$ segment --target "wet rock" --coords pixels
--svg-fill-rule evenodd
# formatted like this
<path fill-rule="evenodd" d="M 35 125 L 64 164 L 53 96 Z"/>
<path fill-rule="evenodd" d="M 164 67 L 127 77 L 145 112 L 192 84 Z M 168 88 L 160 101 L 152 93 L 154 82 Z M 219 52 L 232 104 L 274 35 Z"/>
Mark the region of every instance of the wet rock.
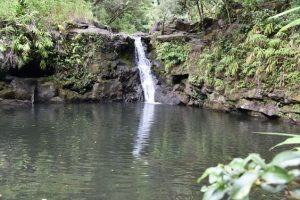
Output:
<path fill-rule="evenodd" d="M 292 105 L 286 105 L 280 108 L 280 111 L 284 113 L 293 113 L 300 114 L 300 105 L 296 104 Z"/>
<path fill-rule="evenodd" d="M 185 42 L 190 41 L 191 39 L 188 35 L 181 33 L 177 33 L 179 34 L 164 35 L 158 36 L 156 37 L 157 41 L 162 42 L 170 42 L 175 41 L 180 42 L 178 41 Z"/>
<path fill-rule="evenodd" d="M 273 100 L 283 102 L 285 102 L 285 97 L 286 99 L 285 92 L 284 90 L 275 90 L 272 92 L 267 94 L 267 96 Z"/>
<path fill-rule="evenodd" d="M 162 29 L 162 23 L 159 21 L 156 22 L 151 26 L 150 31 L 149 33 L 152 34 L 158 31 L 161 31 Z"/>
<path fill-rule="evenodd" d="M 103 80 L 99 83 L 98 83 L 97 87 L 95 87 L 92 96 L 96 99 L 107 101 L 121 101 L 123 100 L 122 85 L 118 80 L 113 80 Z"/>
<path fill-rule="evenodd" d="M 246 99 L 242 99 L 237 103 L 236 107 L 240 109 L 245 110 L 251 111 L 258 112 L 265 114 L 266 116 L 273 117 L 279 117 L 280 115 L 280 110 L 278 106 L 274 103 L 268 103 L 255 101 L 251 101 Z"/>
<path fill-rule="evenodd" d="M 259 100 L 263 100 L 263 91 L 260 89 L 253 89 L 248 91 L 242 96 L 245 97 L 247 99 Z"/>
<path fill-rule="evenodd" d="M 175 29 L 179 31 L 189 32 L 191 28 L 191 24 L 185 20 L 183 19 L 176 19 L 175 22 Z"/>
<path fill-rule="evenodd" d="M 210 28 L 214 28 L 212 29 L 218 28 L 218 21 L 214 19 L 210 18 L 206 18 L 208 17 L 204 18 L 202 22 L 200 23 L 200 27 L 204 30 L 206 30 Z"/>
<path fill-rule="evenodd" d="M 36 101 L 39 102 L 46 102 L 50 100 L 56 96 L 58 95 L 58 91 L 57 87 L 54 83 L 50 82 L 45 82 L 47 83 L 42 83 L 37 85 L 36 94 Z"/>
<path fill-rule="evenodd" d="M 164 85 L 161 85 L 156 87 L 155 98 L 156 101 L 165 104 L 175 105 L 179 105 L 183 102 L 181 102 L 181 98 L 179 96 L 176 92 L 172 91 L 168 87 Z"/>
<path fill-rule="evenodd" d="M 203 103 L 203 107 L 205 108 L 209 108 L 210 109 L 224 111 L 228 112 L 231 111 L 231 106 L 230 108 L 229 104 L 225 104 L 221 102 L 213 101 L 208 101 L 210 100 L 206 101 Z"/>
<path fill-rule="evenodd" d="M 107 30 L 111 32 L 112 31 L 110 27 L 106 25 L 104 25 L 97 21 L 93 21 L 92 24 L 94 27 L 101 29 Z"/>
<path fill-rule="evenodd" d="M 84 102 L 84 100 L 83 96 L 76 92 L 68 90 L 60 89 L 58 92 L 59 97 L 64 101 L 68 103 L 73 103 Z"/>
<path fill-rule="evenodd" d="M 1 108 L 5 106 L 7 108 L 23 107 L 26 106 L 32 106 L 32 105 L 31 101 L 25 100 L 8 99 L 4 99 L 0 98 L 0 102 Z"/>
<path fill-rule="evenodd" d="M 11 83 L 11 85 L 15 94 L 15 98 L 19 100 L 26 100 L 33 101 L 34 95 L 35 95 L 35 91 L 37 83 L 37 80 L 35 79 L 21 79 L 15 78 Z"/>
<path fill-rule="evenodd" d="M 290 99 L 292 103 L 300 103 L 300 93 L 296 92 L 296 93 L 291 94 L 289 98 Z"/>
<path fill-rule="evenodd" d="M 64 99 L 60 98 L 62 97 L 56 96 L 58 97 L 54 97 L 49 100 L 50 103 L 56 103 L 54 104 L 60 103 L 64 103 L 65 102 Z"/>
<path fill-rule="evenodd" d="M 7 99 L 14 99 L 15 97 L 15 93 L 11 88 L 7 88 L 7 89 L 0 90 L 0 98 Z"/>
<path fill-rule="evenodd" d="M 212 93 L 207 95 L 207 99 L 205 101 L 203 105 L 204 107 L 212 109 L 217 110 L 227 111 L 228 112 L 232 110 L 232 106 L 227 102 L 225 97 L 224 96 L 219 94 L 219 93 L 214 92 Z"/>

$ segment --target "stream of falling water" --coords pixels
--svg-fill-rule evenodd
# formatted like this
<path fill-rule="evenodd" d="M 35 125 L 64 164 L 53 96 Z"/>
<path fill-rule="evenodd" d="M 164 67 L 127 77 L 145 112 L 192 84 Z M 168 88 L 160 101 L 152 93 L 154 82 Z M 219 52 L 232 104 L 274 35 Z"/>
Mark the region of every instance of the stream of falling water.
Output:
<path fill-rule="evenodd" d="M 137 64 L 138 70 L 139 68 L 141 82 L 143 90 L 146 103 L 155 103 L 155 86 L 152 73 L 151 72 L 151 63 L 147 58 L 145 54 L 145 51 L 142 42 L 141 37 L 134 37 L 135 41 L 136 57 Z"/>

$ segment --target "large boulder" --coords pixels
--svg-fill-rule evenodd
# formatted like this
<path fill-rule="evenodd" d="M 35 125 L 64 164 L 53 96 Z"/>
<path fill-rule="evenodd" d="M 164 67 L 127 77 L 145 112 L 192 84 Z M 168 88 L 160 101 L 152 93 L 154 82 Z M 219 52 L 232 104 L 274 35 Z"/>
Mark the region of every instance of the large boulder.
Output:
<path fill-rule="evenodd" d="M 175 23 L 175 29 L 179 31 L 189 32 L 191 28 L 191 23 L 186 21 L 187 20 L 181 19 L 176 19 L 174 23 Z"/>
<path fill-rule="evenodd" d="M 252 101 L 245 99 L 241 99 L 237 104 L 236 106 L 238 109 L 252 111 L 258 112 L 263 114 L 269 117 L 279 117 L 280 115 L 280 110 L 277 104 L 272 102 L 267 103 L 263 102 L 256 101 Z"/>
<path fill-rule="evenodd" d="M 15 99 L 20 100 L 26 100 L 34 102 L 35 88 L 36 90 L 37 81 L 36 79 L 24 78 L 25 79 L 17 78 L 11 82 L 11 85 L 15 94 Z"/>
<path fill-rule="evenodd" d="M 42 83 L 37 85 L 36 94 L 35 100 L 38 102 L 46 102 L 50 101 L 50 100 L 58 95 L 58 89 L 56 85 L 52 82 L 45 82 L 47 83 Z"/>

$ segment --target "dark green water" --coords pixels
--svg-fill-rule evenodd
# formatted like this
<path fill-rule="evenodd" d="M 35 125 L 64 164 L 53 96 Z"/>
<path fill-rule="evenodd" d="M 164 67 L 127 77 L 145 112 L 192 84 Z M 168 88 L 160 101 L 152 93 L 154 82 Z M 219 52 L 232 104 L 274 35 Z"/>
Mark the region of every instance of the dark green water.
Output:
<path fill-rule="evenodd" d="M 248 153 L 257 152 L 269 159 L 275 152 L 269 152 L 268 148 L 280 141 L 280 138 L 256 135 L 253 131 L 270 131 L 294 133 L 298 131 L 297 127 L 289 124 L 275 123 L 247 117 L 199 109 L 161 105 L 127 104 L 97 104 L 92 105 L 41 105 L 30 108 L 24 108 L 12 109 L 0 108 L 0 193 L 7 199 L 45 199 L 50 200 L 54 199 L 129 200 L 163 200 L 200 199 L 200 186 L 196 184 L 196 179 L 207 167 L 214 166 L 220 162 L 228 162 L 234 157 L 240 156 L 245 157 Z M 261 196 L 255 199 L 266 199 Z"/>

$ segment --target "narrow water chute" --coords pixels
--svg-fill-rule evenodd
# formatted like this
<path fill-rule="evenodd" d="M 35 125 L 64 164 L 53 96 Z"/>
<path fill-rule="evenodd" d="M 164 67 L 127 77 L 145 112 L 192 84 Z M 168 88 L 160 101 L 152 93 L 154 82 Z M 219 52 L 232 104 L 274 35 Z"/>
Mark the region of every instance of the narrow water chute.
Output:
<path fill-rule="evenodd" d="M 151 62 L 147 59 L 144 48 L 142 42 L 141 37 L 134 37 L 135 41 L 136 61 L 138 69 L 139 69 L 141 82 L 143 90 L 146 103 L 155 103 L 155 86 L 153 76 L 151 70 Z"/>

